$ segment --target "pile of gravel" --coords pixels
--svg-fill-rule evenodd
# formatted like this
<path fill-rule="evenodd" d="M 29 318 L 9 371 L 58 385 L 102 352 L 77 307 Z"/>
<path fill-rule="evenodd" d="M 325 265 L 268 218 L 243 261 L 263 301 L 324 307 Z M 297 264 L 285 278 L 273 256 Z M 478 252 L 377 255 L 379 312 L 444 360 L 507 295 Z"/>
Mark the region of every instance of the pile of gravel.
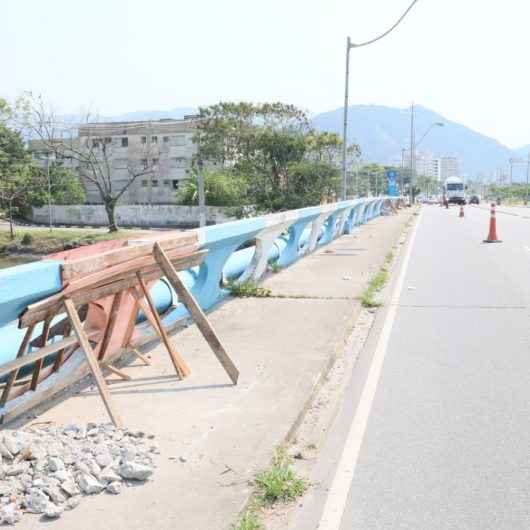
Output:
<path fill-rule="evenodd" d="M 13 524 L 19 521 L 24 511 L 54 518 L 60 517 L 65 509 L 70 510 L 78 505 L 83 496 L 101 493 L 120 494 L 122 486 L 134 481 L 146 481 L 154 472 L 153 454 L 160 452 L 152 437 L 144 433 L 115 428 L 112 424 L 99 424 L 90 423 L 86 425 L 71 425 L 61 428 L 50 426 L 36 426 L 23 431 L 5 431 L 0 434 L 0 523 Z"/>

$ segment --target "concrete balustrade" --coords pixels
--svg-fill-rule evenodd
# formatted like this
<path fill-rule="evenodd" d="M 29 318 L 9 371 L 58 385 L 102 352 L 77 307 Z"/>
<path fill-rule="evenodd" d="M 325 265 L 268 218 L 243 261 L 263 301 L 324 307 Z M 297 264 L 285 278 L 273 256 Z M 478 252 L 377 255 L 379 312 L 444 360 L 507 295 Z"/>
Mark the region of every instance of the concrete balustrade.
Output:
<path fill-rule="evenodd" d="M 356 199 L 236 221 L 197 229 L 202 248 L 209 249 L 203 264 L 199 267 L 178 273 L 203 309 L 208 310 L 229 294 L 222 283 L 229 280 L 242 282 L 247 280 L 258 281 L 266 271 L 268 263 L 274 262 L 280 267 L 285 267 L 343 234 L 350 234 L 360 225 L 384 213 L 391 205 L 400 206 L 401 198 L 380 197 Z M 62 287 L 58 280 L 61 262 L 50 260 L 0 270 L 0 343 L 5 346 L 0 353 L 0 365 L 15 357 L 23 333 L 16 328 L 16 320 L 21 312 L 27 305 L 59 291 Z M 171 323 L 186 316 L 186 312 L 167 283 L 160 281 L 153 288 L 153 296 L 164 300 L 160 307 L 165 309 L 164 322 Z"/>

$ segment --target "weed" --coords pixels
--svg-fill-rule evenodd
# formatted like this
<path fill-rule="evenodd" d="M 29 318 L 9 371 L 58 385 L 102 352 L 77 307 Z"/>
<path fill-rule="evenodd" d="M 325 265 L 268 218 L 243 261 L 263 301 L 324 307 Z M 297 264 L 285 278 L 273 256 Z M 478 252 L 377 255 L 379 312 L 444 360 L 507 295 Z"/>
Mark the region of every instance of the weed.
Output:
<path fill-rule="evenodd" d="M 250 281 L 249 281 L 238 284 L 233 282 L 228 283 L 227 289 L 231 292 L 232 296 L 239 297 L 245 297 L 264 298 L 272 296 L 272 291 L 269 289 L 257 286 L 256 284 Z"/>
<path fill-rule="evenodd" d="M 260 530 L 264 528 L 259 521 L 255 512 L 253 508 L 247 510 L 244 514 L 240 516 L 237 522 L 232 525 L 231 530 Z"/>
<path fill-rule="evenodd" d="M 31 245 L 33 241 L 33 238 L 31 234 L 27 233 L 25 233 L 21 241 L 21 244 L 25 246 Z"/>
<path fill-rule="evenodd" d="M 270 263 L 269 263 L 268 267 L 271 272 L 274 273 L 278 273 L 281 269 L 281 268 L 277 261 L 275 261 Z"/>
<path fill-rule="evenodd" d="M 373 308 L 378 307 L 382 304 L 380 302 L 376 301 L 374 297 L 376 293 L 382 290 L 388 280 L 388 272 L 384 266 L 382 266 L 379 271 L 370 282 L 368 286 L 362 294 L 360 299 L 363 307 L 368 308 Z"/>
<path fill-rule="evenodd" d="M 291 460 L 284 450 L 280 448 L 275 453 L 272 464 L 270 468 L 259 473 L 256 477 L 255 482 L 257 490 L 257 499 L 264 505 L 270 505 L 279 501 L 284 502 L 290 501 L 295 499 L 304 493 L 307 485 L 305 480 L 297 477 L 291 466 Z"/>

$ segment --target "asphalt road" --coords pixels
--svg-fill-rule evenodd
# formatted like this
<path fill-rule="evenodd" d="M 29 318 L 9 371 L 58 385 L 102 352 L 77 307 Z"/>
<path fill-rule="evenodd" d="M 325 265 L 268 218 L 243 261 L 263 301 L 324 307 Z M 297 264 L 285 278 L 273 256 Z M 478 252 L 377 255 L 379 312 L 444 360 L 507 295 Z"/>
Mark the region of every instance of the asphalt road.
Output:
<path fill-rule="evenodd" d="M 296 517 L 295 530 L 408 529 L 530 529 L 530 214 L 530 210 L 502 207 L 496 218 L 501 244 L 483 244 L 488 229 L 489 211 L 466 206 L 466 217 L 460 220 L 456 206 L 448 210 L 428 205 L 422 211 L 408 251 L 403 252 L 388 290 L 388 304 L 381 310 L 355 370 L 339 414 L 315 470 L 316 487 Z"/>

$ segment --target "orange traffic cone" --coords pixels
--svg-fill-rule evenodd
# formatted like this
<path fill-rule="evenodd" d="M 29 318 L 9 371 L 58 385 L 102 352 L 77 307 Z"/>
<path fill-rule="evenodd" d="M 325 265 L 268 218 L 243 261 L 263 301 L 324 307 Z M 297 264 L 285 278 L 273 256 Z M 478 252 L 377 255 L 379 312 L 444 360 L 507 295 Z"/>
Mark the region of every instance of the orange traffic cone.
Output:
<path fill-rule="evenodd" d="M 490 243 L 499 243 L 502 241 L 498 239 L 496 231 L 496 220 L 495 203 L 491 203 L 491 212 L 489 229 L 489 233 L 487 237 L 483 242 Z"/>
<path fill-rule="evenodd" d="M 464 213 L 464 209 L 462 204 L 460 207 L 459 217 L 462 218 L 465 216 Z"/>

